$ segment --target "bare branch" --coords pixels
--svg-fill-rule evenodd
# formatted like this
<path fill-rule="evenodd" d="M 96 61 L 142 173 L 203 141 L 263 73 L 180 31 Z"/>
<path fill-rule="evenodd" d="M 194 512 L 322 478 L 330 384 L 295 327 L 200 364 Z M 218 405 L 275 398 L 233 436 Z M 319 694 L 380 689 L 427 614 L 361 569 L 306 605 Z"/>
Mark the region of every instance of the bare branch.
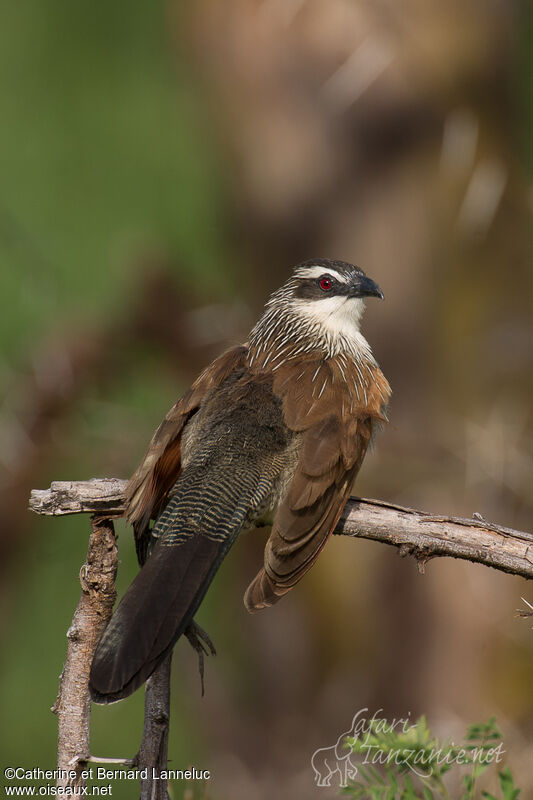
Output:
<path fill-rule="evenodd" d="M 428 560 L 440 556 L 448 556 L 482 564 L 509 573 L 533 579 L 533 534 L 502 527 L 487 522 L 477 513 L 473 519 L 466 519 L 443 516 L 433 516 L 423 512 L 374 500 L 352 498 L 347 505 L 335 533 L 369 539 L 398 547 L 402 556 L 414 555 L 422 572 Z"/>
<path fill-rule="evenodd" d="M 66 770 L 75 768 L 77 775 L 71 785 L 83 786 L 80 774 L 84 762 L 91 760 L 89 748 L 89 725 L 90 705 L 88 679 L 93 653 L 102 631 L 110 616 L 115 597 L 114 583 L 117 555 L 113 526 L 109 518 L 123 515 L 126 481 L 118 479 L 94 479 L 89 481 L 53 482 L 49 490 L 35 490 L 31 492 L 30 509 L 37 513 L 54 516 L 87 512 L 101 515 L 92 521 L 93 527 L 87 560 L 80 576 L 83 593 L 68 634 L 69 645 L 58 697 L 54 709 L 59 718 L 58 767 Z M 426 561 L 437 556 L 449 556 L 464 559 L 528 578 L 533 577 L 533 534 L 489 524 L 477 513 L 470 519 L 437 516 L 379 501 L 355 498 L 349 501 L 335 530 L 336 534 L 370 539 L 398 547 L 401 555 L 414 555 L 422 572 Z M 150 778 L 141 781 L 141 798 L 168 800 L 166 781 L 153 779 L 154 774 L 166 768 L 168 743 L 171 656 L 169 656 L 147 682 L 143 738 L 138 755 L 133 761 L 139 768 L 148 767 Z"/>
<path fill-rule="evenodd" d="M 430 559 L 439 556 L 449 556 L 475 562 L 527 578 L 533 578 L 533 534 L 502 527 L 487 522 L 477 514 L 471 519 L 435 516 L 419 511 L 379 501 L 353 498 L 347 504 L 335 533 L 354 537 L 370 539 L 398 547 L 401 555 L 413 555 L 421 567 Z M 49 490 L 33 490 L 29 507 L 38 514 L 57 515 L 85 512 L 102 512 L 102 507 L 109 516 L 119 516 L 124 512 L 123 495 L 126 481 L 115 479 L 95 479 L 84 482 L 53 482 Z"/>
<path fill-rule="evenodd" d="M 86 762 L 97 763 L 120 763 L 133 765 L 142 770 L 147 768 L 147 777 L 141 779 L 141 800 L 168 800 L 167 781 L 158 777 L 167 767 L 168 741 L 170 709 L 170 683 L 171 655 L 163 662 L 146 683 L 144 728 L 140 750 L 135 759 L 100 759 L 90 756 L 89 741 L 90 699 L 88 689 L 88 678 L 95 647 L 111 615 L 116 595 L 114 585 L 117 563 L 117 551 L 111 518 L 123 514 L 123 497 L 126 481 L 115 479 L 96 479 L 85 482 L 53 482 L 50 489 L 31 491 L 30 508 L 37 513 L 55 516 L 87 512 L 105 513 L 107 519 L 94 518 L 87 561 L 80 573 L 83 593 L 68 634 L 69 644 L 66 663 L 61 678 L 58 699 L 53 709 L 59 719 L 58 768 L 77 771 L 75 781 L 61 780 L 62 785 L 83 786 L 81 772 Z"/>
<path fill-rule="evenodd" d="M 123 496 L 127 481 L 119 479 L 111 479 L 105 478 L 86 481 L 53 481 L 49 490 L 31 490 L 29 509 L 39 514 L 58 516 L 79 513 L 94 513 L 111 517 L 121 516 L 124 510 L 124 500 Z"/>
<path fill-rule="evenodd" d="M 58 786 L 83 787 L 85 783 L 80 774 L 90 756 L 89 741 L 90 713 L 91 705 L 88 686 L 90 668 L 97 643 L 110 618 L 116 597 L 115 582 L 118 559 L 113 523 L 108 519 L 93 517 L 91 521 L 92 527 L 86 562 L 79 571 L 82 594 L 67 635 L 68 641 L 67 655 L 60 681 L 58 697 L 52 709 L 58 716 L 58 769 L 64 771 L 58 781 Z M 67 772 L 75 772 L 75 778 L 69 776 Z"/>
<path fill-rule="evenodd" d="M 162 663 L 147 681 L 145 695 L 145 708 L 143 736 L 139 752 L 135 760 L 137 767 L 141 770 L 147 769 L 147 778 L 141 778 L 141 789 L 140 800 L 168 800 L 167 780 L 161 777 L 161 772 L 167 769 L 168 753 L 168 740 L 170 716 L 170 681 L 172 652 Z"/>

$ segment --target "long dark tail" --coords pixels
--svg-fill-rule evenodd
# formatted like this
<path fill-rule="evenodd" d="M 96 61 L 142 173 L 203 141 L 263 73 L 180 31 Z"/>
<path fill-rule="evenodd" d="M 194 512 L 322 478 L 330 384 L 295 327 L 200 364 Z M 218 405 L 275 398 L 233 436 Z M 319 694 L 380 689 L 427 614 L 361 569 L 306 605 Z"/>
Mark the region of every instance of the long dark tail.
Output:
<path fill-rule="evenodd" d="M 128 589 L 117 608 L 96 649 L 90 675 L 90 687 L 92 698 L 97 703 L 115 702 L 129 695 L 142 685 L 167 655 L 191 621 L 232 541 L 216 541 L 201 534 L 197 534 L 178 544 L 157 543 L 152 553 Z"/>

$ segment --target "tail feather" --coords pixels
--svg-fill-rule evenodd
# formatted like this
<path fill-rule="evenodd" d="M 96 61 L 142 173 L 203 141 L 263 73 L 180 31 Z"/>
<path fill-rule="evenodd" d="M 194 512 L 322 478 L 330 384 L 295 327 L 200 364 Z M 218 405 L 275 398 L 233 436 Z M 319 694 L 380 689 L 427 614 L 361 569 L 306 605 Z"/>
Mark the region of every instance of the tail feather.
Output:
<path fill-rule="evenodd" d="M 233 460 L 231 449 L 224 449 L 218 460 L 211 458 L 209 446 L 199 446 L 197 463 L 190 463 L 175 483 L 170 500 L 155 522 L 152 534 L 157 543 L 118 606 L 96 649 L 90 676 L 90 687 L 93 700 L 100 703 L 114 702 L 131 694 L 147 679 L 170 651 L 176 641 L 192 620 L 220 564 L 243 527 L 268 496 L 280 468 L 276 458 L 263 462 L 242 456 L 237 465 Z"/>
<path fill-rule="evenodd" d="M 159 542 L 120 602 L 96 649 L 90 676 L 90 687 L 93 700 L 98 703 L 115 702 L 131 694 L 147 679 L 168 654 L 195 614 L 219 565 L 232 543 L 216 541 L 198 533 L 179 544 L 170 545 Z"/>

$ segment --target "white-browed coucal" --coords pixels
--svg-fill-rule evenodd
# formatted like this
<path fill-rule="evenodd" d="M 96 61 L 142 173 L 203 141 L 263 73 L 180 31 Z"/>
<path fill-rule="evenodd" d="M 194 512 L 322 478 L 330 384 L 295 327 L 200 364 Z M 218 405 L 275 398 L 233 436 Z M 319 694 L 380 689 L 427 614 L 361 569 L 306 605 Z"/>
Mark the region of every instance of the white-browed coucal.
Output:
<path fill-rule="evenodd" d="M 379 287 L 358 268 L 346 262 L 318 259 L 297 266 L 289 280 L 272 295 L 246 343 L 223 354 L 202 372 L 189 391 L 174 405 L 158 429 L 127 489 L 127 519 L 133 524 L 141 569 L 121 600 L 97 648 L 92 665 L 90 683 L 94 701 L 110 703 L 129 695 L 151 675 L 189 626 L 219 566 L 241 530 L 268 524 L 272 529 L 265 549 L 264 564 L 244 594 L 245 606 L 252 612 L 274 604 L 310 569 L 336 525 L 368 447 L 376 423 L 383 421 L 391 390 L 359 328 L 366 296 L 384 297 Z"/>

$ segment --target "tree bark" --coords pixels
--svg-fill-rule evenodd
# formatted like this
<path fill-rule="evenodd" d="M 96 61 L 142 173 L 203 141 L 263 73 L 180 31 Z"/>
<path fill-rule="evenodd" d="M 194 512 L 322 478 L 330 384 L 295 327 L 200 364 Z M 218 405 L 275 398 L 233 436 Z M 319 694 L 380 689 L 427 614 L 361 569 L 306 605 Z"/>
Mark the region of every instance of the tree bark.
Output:
<path fill-rule="evenodd" d="M 167 770 L 168 754 L 168 742 L 170 715 L 170 681 L 172 652 L 162 663 L 147 681 L 145 695 L 145 711 L 143 736 L 139 752 L 135 760 L 136 765 L 142 770 L 147 769 L 147 778 L 142 778 L 140 800 L 168 800 L 167 780 L 160 777 L 162 770 Z"/>
<path fill-rule="evenodd" d="M 95 648 L 110 618 L 116 597 L 115 582 L 118 560 L 118 554 L 113 524 L 110 520 L 94 516 L 91 520 L 92 529 L 86 562 L 79 571 L 82 594 L 67 635 L 68 643 L 66 660 L 60 679 L 59 693 L 52 710 L 58 716 L 58 774 L 57 786 L 82 788 L 85 784 L 82 773 L 90 756 L 89 735 L 91 702 L 89 692 L 89 673 Z"/>
<path fill-rule="evenodd" d="M 352 497 L 347 504 L 335 531 L 336 534 L 369 539 L 397 547 L 402 555 L 414 555 L 422 571 L 427 560 L 439 556 L 448 556 L 467 560 L 527 578 L 533 578 L 533 534 L 491 524 L 476 513 L 471 519 L 438 516 L 380 501 Z M 54 482 L 48 490 L 32 490 L 29 508 L 39 514 L 60 515 L 84 512 L 104 513 L 108 516 L 120 516 L 124 513 L 123 493 L 127 482 L 119 479 L 94 479 L 89 481 L 67 482 Z"/>

